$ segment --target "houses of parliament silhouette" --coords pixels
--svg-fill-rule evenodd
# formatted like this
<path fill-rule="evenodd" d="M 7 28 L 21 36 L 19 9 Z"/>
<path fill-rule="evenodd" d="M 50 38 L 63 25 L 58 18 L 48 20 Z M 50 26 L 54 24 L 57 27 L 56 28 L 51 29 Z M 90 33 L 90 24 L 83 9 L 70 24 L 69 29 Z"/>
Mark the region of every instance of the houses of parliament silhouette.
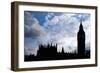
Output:
<path fill-rule="evenodd" d="M 43 45 L 41 43 L 39 46 L 39 51 L 38 49 L 37 54 L 35 57 L 34 54 L 26 55 L 25 54 L 24 61 L 35 61 L 50 60 L 57 60 L 72 59 L 79 59 L 90 58 L 90 51 L 86 51 L 85 48 L 85 34 L 82 23 L 81 21 L 79 28 L 79 30 L 77 34 L 77 53 L 76 51 L 73 53 L 65 53 L 64 50 L 63 46 L 62 48 L 62 52 L 58 53 L 57 50 L 57 44 L 53 45 L 52 44 L 52 43 L 47 45 Z"/>

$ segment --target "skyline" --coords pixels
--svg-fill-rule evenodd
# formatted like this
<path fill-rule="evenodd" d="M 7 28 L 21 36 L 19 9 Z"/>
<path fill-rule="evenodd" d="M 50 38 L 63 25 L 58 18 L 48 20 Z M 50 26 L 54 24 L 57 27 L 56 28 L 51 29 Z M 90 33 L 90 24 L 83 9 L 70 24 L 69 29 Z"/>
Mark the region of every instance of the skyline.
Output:
<path fill-rule="evenodd" d="M 24 34 L 25 32 L 24 37 L 24 42 L 25 54 L 27 55 L 32 54 L 36 55 L 37 54 L 38 46 L 38 45 L 42 43 L 43 44 L 53 43 L 53 44 L 57 43 L 58 45 L 57 51 L 60 52 L 61 52 L 62 48 L 61 50 L 62 45 L 64 47 L 64 51 L 67 52 L 72 52 L 77 49 L 77 33 L 79 29 L 79 25 L 81 20 L 83 25 L 83 26 L 86 33 L 86 50 L 90 50 L 90 37 L 91 39 L 90 32 L 90 14 L 86 13 L 75 13 L 59 12 L 47 12 L 31 11 L 24 11 Z"/>

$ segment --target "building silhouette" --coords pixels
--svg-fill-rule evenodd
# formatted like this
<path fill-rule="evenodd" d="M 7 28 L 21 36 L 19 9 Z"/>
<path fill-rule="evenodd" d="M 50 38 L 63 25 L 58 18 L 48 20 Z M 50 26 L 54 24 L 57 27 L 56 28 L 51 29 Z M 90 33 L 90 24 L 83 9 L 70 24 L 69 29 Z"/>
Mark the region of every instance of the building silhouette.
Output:
<path fill-rule="evenodd" d="M 65 47 L 60 48 L 63 50 L 61 52 L 57 52 L 57 44 L 53 45 L 55 44 L 49 43 L 47 45 L 43 44 L 45 45 L 41 44 L 39 46 L 39 51 L 38 49 L 37 54 L 35 57 L 34 54 L 26 55 L 25 54 L 24 61 L 35 61 L 50 60 L 57 60 L 72 59 L 79 59 L 90 58 L 90 50 L 86 51 L 85 48 L 85 34 L 82 23 L 81 21 L 79 28 L 79 30 L 77 34 L 77 53 L 76 51 L 74 52 L 69 52 L 65 53 L 64 48 Z"/>
<path fill-rule="evenodd" d="M 79 30 L 77 36 L 77 44 L 78 50 L 78 54 L 80 57 L 84 57 L 85 55 L 85 34 L 82 23 L 81 21 L 79 28 Z"/>
<path fill-rule="evenodd" d="M 52 45 L 52 42 L 50 45 L 48 42 L 48 45 L 44 45 L 40 44 L 39 47 L 39 49 L 37 55 L 38 57 L 47 58 L 52 58 L 56 56 L 57 52 L 57 43 L 56 45 Z"/>

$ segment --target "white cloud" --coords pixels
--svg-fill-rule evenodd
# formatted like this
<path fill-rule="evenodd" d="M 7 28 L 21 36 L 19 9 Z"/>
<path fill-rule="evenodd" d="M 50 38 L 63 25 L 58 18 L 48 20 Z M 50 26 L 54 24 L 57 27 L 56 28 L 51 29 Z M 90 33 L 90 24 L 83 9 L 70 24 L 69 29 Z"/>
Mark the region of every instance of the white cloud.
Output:
<path fill-rule="evenodd" d="M 41 26 L 40 27 L 39 21 L 28 12 L 25 12 L 25 23 L 24 21 L 25 26 L 24 24 L 25 30 L 25 39 L 24 37 L 25 41 L 24 39 L 25 43 L 23 44 L 25 44 L 24 48 L 25 46 L 25 54 L 29 54 L 27 55 L 31 54 L 35 54 L 36 55 L 37 54 L 38 46 L 41 40 L 40 36 L 41 37 L 43 37 L 45 34 L 45 32 Z"/>
<path fill-rule="evenodd" d="M 80 22 L 78 21 L 80 21 L 79 18 L 81 19 L 84 18 L 84 21 L 82 22 L 84 27 L 84 29 L 86 33 L 86 48 L 89 44 L 90 42 L 89 38 L 90 40 L 90 22 L 89 24 L 90 20 L 89 18 L 86 18 L 86 21 L 85 18 L 86 17 L 84 13 L 84 15 L 82 14 L 77 15 L 79 14 L 69 14 L 65 13 L 59 16 L 55 16 L 50 20 L 48 20 L 48 21 L 44 23 L 46 29 L 47 29 L 51 36 L 50 35 L 50 39 L 52 35 L 52 39 L 58 43 L 60 42 L 60 44 L 58 46 L 58 51 L 61 51 L 62 45 L 64 48 L 66 53 L 67 52 L 74 52 L 72 51 L 77 49 L 77 33 L 79 29 Z M 78 15 L 78 19 L 77 17 Z M 83 18 L 80 18 L 81 17 Z"/>
<path fill-rule="evenodd" d="M 53 42 L 53 44 L 57 43 L 58 45 L 58 52 L 61 52 L 62 48 L 62 46 L 64 47 L 64 51 L 67 52 L 72 52 L 76 50 L 77 48 L 77 33 L 79 29 L 79 23 L 80 25 L 79 18 L 79 17 L 77 18 L 78 15 L 77 14 L 71 13 L 73 14 L 68 13 L 64 13 L 58 16 L 55 16 L 54 13 L 47 13 L 49 14 L 45 17 L 46 21 L 44 24 L 44 26 L 42 26 L 40 25 L 38 20 L 29 13 L 25 14 L 27 15 L 26 23 L 25 24 L 26 32 L 30 33 L 33 35 L 31 36 L 32 38 L 32 42 L 25 45 L 27 49 L 25 49 L 28 55 L 29 53 L 37 55 L 36 54 L 38 49 L 38 46 L 41 42 L 43 44 L 47 44 Z M 89 47 L 90 43 L 90 20 L 89 18 L 85 20 L 85 16 L 84 14 L 84 19 L 83 24 L 86 35 L 86 46 Z M 29 40 L 30 38 L 24 38 Z M 83 15 L 79 15 L 80 16 L 81 16 Z"/>

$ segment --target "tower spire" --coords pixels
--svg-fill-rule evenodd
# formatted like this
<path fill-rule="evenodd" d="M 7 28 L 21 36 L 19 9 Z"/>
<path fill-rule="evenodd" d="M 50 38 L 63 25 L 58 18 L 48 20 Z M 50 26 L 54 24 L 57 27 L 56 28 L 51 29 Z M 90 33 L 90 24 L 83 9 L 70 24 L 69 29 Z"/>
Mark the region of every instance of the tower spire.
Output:
<path fill-rule="evenodd" d="M 77 38 L 78 45 L 77 43 L 78 49 L 78 53 L 80 57 L 84 57 L 85 55 L 85 33 L 83 29 L 82 21 L 81 20 L 78 33 Z"/>
<path fill-rule="evenodd" d="M 80 23 L 79 30 L 83 30 L 82 20 Z"/>
<path fill-rule="evenodd" d="M 64 48 L 62 46 L 62 53 L 64 53 Z"/>

